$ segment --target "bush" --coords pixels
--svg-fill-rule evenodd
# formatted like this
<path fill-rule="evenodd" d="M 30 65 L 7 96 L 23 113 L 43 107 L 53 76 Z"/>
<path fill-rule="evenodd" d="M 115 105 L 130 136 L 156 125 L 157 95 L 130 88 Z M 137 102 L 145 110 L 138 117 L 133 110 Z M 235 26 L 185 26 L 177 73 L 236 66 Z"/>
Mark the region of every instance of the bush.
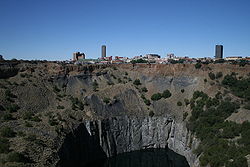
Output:
<path fill-rule="evenodd" d="M 16 133 L 9 127 L 5 127 L 1 129 L 0 133 L 2 137 L 15 137 L 16 135 Z"/>
<path fill-rule="evenodd" d="M 7 159 L 8 162 L 18 162 L 27 163 L 31 161 L 27 158 L 27 156 L 26 158 L 24 154 L 16 152 L 12 152 L 8 154 Z"/>
<path fill-rule="evenodd" d="M 54 86 L 53 89 L 54 92 L 57 93 L 61 91 L 57 86 Z"/>
<path fill-rule="evenodd" d="M 148 92 L 147 88 L 145 87 L 144 87 L 140 90 L 143 92 Z"/>
<path fill-rule="evenodd" d="M 132 83 L 137 86 L 141 85 L 141 83 L 139 79 L 137 79 Z"/>
<path fill-rule="evenodd" d="M 218 79 L 222 77 L 223 76 L 222 72 L 218 72 L 217 74 L 216 72 L 216 79 Z"/>
<path fill-rule="evenodd" d="M 177 106 L 182 106 L 182 102 L 178 101 L 177 104 Z"/>
<path fill-rule="evenodd" d="M 110 101 L 111 99 L 107 97 L 104 97 L 103 102 L 107 104 L 111 102 Z"/>
<path fill-rule="evenodd" d="M 186 91 L 183 89 L 181 89 L 181 93 L 184 93 Z"/>
<path fill-rule="evenodd" d="M 92 85 L 93 87 L 93 91 L 97 91 L 98 87 L 98 84 L 96 80 L 95 79 Z"/>
<path fill-rule="evenodd" d="M 207 81 L 207 79 L 204 79 L 205 84 Z"/>
<path fill-rule="evenodd" d="M 28 127 L 33 127 L 33 126 L 30 122 L 26 121 L 25 122 L 25 126 Z"/>
<path fill-rule="evenodd" d="M 170 91 L 166 89 L 167 90 L 163 91 L 163 94 L 162 92 L 161 96 L 166 99 L 167 98 L 171 97 L 171 95 L 172 95 Z"/>
<path fill-rule="evenodd" d="M 202 66 L 203 65 L 199 62 L 195 64 L 195 68 L 198 69 L 200 69 Z"/>
<path fill-rule="evenodd" d="M 157 94 L 153 94 L 151 97 L 151 100 L 156 101 L 160 100 L 162 97 L 161 93 L 155 93 Z"/>
<path fill-rule="evenodd" d="M 150 111 L 149 114 L 150 117 L 153 117 L 154 116 L 154 112 L 152 111 Z"/>
<path fill-rule="evenodd" d="M 187 118 L 188 114 L 186 111 L 183 115 L 183 121 Z"/>
<path fill-rule="evenodd" d="M 8 139 L 2 138 L 0 136 L 0 153 L 9 153 L 10 151 L 10 150 L 9 147 L 10 149 L 10 144 Z"/>
<path fill-rule="evenodd" d="M 6 90 L 5 91 L 5 96 L 11 98 L 16 98 L 16 95 L 12 94 L 10 90 L 8 89 Z"/>
<path fill-rule="evenodd" d="M 132 64 L 141 63 L 148 63 L 148 61 L 147 60 L 139 59 L 137 60 L 132 60 L 131 62 Z"/>
<path fill-rule="evenodd" d="M 214 80 L 215 78 L 215 74 L 213 72 L 209 72 L 209 74 L 208 75 L 211 80 Z"/>
<path fill-rule="evenodd" d="M 34 113 L 30 111 L 28 111 L 23 114 L 23 119 L 26 120 L 31 120 L 34 115 Z"/>
<path fill-rule="evenodd" d="M 21 108 L 16 104 L 12 104 L 14 105 L 10 105 L 5 108 L 11 113 L 16 112 L 17 112 L 18 108 L 19 109 Z"/>
<path fill-rule="evenodd" d="M 13 116 L 9 113 L 5 113 L 3 116 L 3 119 L 6 121 L 10 120 L 14 120 Z"/>
<path fill-rule="evenodd" d="M 57 109 L 64 109 L 66 107 L 59 105 L 58 104 Z"/>
<path fill-rule="evenodd" d="M 150 100 L 146 99 L 144 99 L 144 103 L 149 106 L 150 104 L 151 106 L 151 104 Z"/>

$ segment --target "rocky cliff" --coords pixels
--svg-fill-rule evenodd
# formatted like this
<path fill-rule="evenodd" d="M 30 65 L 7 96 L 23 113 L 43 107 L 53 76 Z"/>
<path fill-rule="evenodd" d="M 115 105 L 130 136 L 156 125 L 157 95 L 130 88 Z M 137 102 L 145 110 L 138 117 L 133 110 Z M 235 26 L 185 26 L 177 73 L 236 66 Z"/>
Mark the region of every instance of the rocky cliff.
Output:
<path fill-rule="evenodd" d="M 213 97 L 219 90 L 224 91 L 218 80 L 216 81 L 209 78 L 209 72 L 217 73 L 222 71 L 224 75 L 235 72 L 242 76 L 247 74 L 249 67 L 236 68 L 232 65 L 203 65 L 201 69 L 196 69 L 193 64 L 159 65 L 114 65 L 108 66 L 92 65 L 82 66 L 59 64 L 50 62 L 32 63 L 26 62 L 13 65 L 17 72 L 2 76 L 0 80 L 1 102 L 0 110 L 1 120 L 1 127 L 11 127 L 19 136 L 7 137 L 11 147 L 5 152 L 0 154 L 4 161 L 0 161 L 0 165 L 8 166 L 8 158 L 5 153 L 11 154 L 14 150 L 33 160 L 28 162 L 19 162 L 31 166 L 64 166 L 68 164 L 80 164 L 85 165 L 99 159 L 114 156 L 120 153 L 149 148 L 168 148 L 185 157 L 191 167 L 199 166 L 198 157 L 192 152 L 199 146 L 199 140 L 187 130 L 186 123 L 191 114 L 190 106 L 185 101 L 191 98 L 194 90 L 201 90 Z M 171 91 L 171 96 L 155 100 L 151 99 L 152 95 L 164 92 L 165 89 Z M 7 106 L 14 103 L 20 107 L 14 112 L 10 112 Z M 6 71 L 6 65 L 2 68 Z M 140 82 L 135 83 L 135 79 Z"/>

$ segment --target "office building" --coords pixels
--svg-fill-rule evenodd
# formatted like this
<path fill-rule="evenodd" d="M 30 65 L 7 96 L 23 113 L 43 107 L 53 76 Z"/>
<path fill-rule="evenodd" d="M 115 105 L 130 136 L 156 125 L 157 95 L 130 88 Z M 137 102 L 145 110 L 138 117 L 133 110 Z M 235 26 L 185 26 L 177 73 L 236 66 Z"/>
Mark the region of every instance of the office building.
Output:
<path fill-rule="evenodd" d="M 102 45 L 102 58 L 106 57 L 106 46 L 104 45 Z"/>
<path fill-rule="evenodd" d="M 222 59 L 223 57 L 223 45 L 216 45 L 215 52 L 215 59 Z"/>

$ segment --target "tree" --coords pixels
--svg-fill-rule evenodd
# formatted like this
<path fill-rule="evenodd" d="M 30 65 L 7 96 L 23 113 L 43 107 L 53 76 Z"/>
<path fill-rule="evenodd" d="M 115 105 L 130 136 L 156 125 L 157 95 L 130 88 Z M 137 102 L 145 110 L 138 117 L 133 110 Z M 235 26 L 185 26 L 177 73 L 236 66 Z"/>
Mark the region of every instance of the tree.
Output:
<path fill-rule="evenodd" d="M 195 64 L 195 68 L 198 69 L 200 69 L 202 66 L 203 65 L 199 62 Z"/>
<path fill-rule="evenodd" d="M 141 83 L 139 79 L 137 79 L 132 83 L 137 86 L 140 85 L 141 85 Z"/>
<path fill-rule="evenodd" d="M 160 100 L 162 97 L 161 93 L 155 93 L 157 94 L 153 94 L 151 97 L 151 100 L 156 101 Z"/>
<path fill-rule="evenodd" d="M 171 97 L 172 94 L 171 93 L 167 88 L 165 91 L 164 90 L 161 96 L 166 99 L 167 98 Z"/>

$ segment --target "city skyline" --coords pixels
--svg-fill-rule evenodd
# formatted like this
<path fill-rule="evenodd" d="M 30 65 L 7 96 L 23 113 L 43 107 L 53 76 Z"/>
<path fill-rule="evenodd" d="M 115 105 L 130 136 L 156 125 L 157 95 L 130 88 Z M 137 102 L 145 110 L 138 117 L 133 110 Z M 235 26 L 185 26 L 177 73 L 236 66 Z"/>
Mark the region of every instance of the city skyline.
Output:
<path fill-rule="evenodd" d="M 204 57 L 214 57 L 214 46 L 220 44 L 224 46 L 224 57 L 231 56 L 250 56 L 250 27 L 248 7 L 250 2 L 246 0 L 235 1 L 231 0 L 228 1 L 224 0 L 218 1 L 212 0 L 208 2 L 195 0 L 186 1 L 182 0 L 176 1 L 118 1 L 113 0 L 107 1 L 80 1 L 76 0 L 70 1 L 53 1 L 46 0 L 42 1 L 22 0 L 24 1 L 12 0 L 2 0 L 0 3 L 0 18 L 1 22 L 0 31 L 0 54 L 6 59 L 18 58 L 16 59 L 67 60 L 72 59 L 72 53 L 77 51 L 84 52 L 87 58 L 97 58 L 101 57 L 101 45 L 107 45 L 107 56 L 115 56 L 130 57 L 154 53 L 158 54 L 164 57 L 169 53 L 173 53 L 177 56 Z"/>

